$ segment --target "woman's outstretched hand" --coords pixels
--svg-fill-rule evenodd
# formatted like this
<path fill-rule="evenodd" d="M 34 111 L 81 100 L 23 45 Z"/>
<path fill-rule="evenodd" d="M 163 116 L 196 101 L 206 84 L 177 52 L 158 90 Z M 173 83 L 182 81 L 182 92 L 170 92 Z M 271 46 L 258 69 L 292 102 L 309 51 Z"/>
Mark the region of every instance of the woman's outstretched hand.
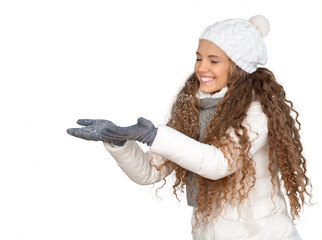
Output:
<path fill-rule="evenodd" d="M 114 141 L 118 141 L 126 139 L 127 140 L 131 140 L 138 141 L 144 143 L 145 143 L 149 146 L 151 146 L 154 140 L 157 133 L 157 127 L 156 129 L 152 122 L 144 118 L 140 117 L 137 121 L 137 124 L 128 127 L 110 126 L 102 130 L 102 134 L 105 138 L 110 139 Z"/>
<path fill-rule="evenodd" d="M 107 128 L 117 126 L 112 122 L 107 120 L 97 119 L 80 119 L 77 121 L 77 125 L 78 124 L 85 127 L 79 128 L 71 128 L 67 129 L 67 133 L 73 136 L 87 140 L 97 141 L 101 141 L 113 143 L 113 144 L 118 146 L 122 146 L 125 144 L 126 140 L 122 139 L 118 140 L 112 140 L 103 136 L 101 132 L 105 128 Z"/>
<path fill-rule="evenodd" d="M 120 127 L 116 125 L 112 122 L 107 120 L 95 119 L 80 119 L 76 122 L 80 125 L 85 127 L 79 128 L 71 128 L 67 129 L 67 133 L 73 136 L 87 140 L 100 141 L 109 142 L 115 145 L 119 146 L 123 146 L 127 140 L 132 140 L 141 142 L 151 146 L 155 138 L 157 131 L 152 122 L 144 118 L 140 117 L 137 121 L 137 124 L 127 127 Z"/>

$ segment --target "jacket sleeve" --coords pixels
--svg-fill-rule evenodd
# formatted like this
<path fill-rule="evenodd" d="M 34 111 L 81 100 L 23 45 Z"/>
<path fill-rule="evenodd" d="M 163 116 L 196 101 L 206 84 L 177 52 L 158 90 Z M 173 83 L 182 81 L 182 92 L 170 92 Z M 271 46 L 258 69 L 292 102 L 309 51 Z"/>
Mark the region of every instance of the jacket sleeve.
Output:
<path fill-rule="evenodd" d="M 230 167 L 226 158 L 221 150 L 212 145 L 201 143 L 167 126 L 160 125 L 155 139 L 151 147 L 152 151 L 186 169 L 206 178 L 213 180 L 219 179 L 231 174 L 236 171 L 236 167 Z M 262 112 L 260 102 L 253 102 L 247 112 L 247 115 L 243 123 L 248 130 L 249 141 L 251 142 L 251 146 L 250 153 L 253 155 L 267 143 L 267 122 L 266 115 Z M 229 134 L 235 139 L 237 139 L 232 129 L 229 129 Z"/>
<path fill-rule="evenodd" d="M 152 151 L 145 152 L 141 149 L 139 145 L 134 141 L 127 141 L 124 146 L 120 147 L 116 147 L 106 142 L 102 142 L 107 150 L 112 156 L 120 167 L 126 174 L 130 179 L 137 183 L 142 185 L 146 185 L 158 182 L 170 175 L 174 168 L 174 164 L 160 156 L 151 152 Z"/>

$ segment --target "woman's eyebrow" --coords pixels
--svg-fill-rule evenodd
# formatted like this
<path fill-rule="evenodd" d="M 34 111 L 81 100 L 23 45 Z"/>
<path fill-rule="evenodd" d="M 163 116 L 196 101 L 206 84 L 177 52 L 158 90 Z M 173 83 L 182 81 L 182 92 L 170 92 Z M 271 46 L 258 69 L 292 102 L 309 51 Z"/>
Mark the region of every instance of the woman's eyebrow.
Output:
<path fill-rule="evenodd" d="M 210 55 L 207 57 L 211 57 L 222 58 L 220 56 L 214 55 Z M 201 55 L 199 52 L 196 52 L 196 54 Z"/>

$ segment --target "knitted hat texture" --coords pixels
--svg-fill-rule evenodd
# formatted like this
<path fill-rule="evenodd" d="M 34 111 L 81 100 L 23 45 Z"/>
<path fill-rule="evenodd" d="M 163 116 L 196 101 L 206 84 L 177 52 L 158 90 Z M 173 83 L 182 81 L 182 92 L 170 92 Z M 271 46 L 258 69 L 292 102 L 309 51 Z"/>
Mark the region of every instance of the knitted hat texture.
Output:
<path fill-rule="evenodd" d="M 241 19 L 230 19 L 216 23 L 207 27 L 202 33 L 198 40 L 204 39 L 212 42 L 225 52 L 228 57 L 238 66 L 247 73 L 252 73 L 256 71 L 258 64 L 265 65 L 267 61 L 267 51 L 265 43 L 263 39 L 268 33 L 270 29 L 268 21 L 263 15 L 258 15 L 251 18 L 249 21 Z"/>

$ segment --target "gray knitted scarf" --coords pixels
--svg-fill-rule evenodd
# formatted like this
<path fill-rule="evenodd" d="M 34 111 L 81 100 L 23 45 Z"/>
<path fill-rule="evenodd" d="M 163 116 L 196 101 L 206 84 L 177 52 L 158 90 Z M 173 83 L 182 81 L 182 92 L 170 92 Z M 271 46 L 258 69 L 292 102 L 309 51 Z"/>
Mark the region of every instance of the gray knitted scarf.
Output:
<path fill-rule="evenodd" d="M 199 141 L 204 137 L 207 125 L 214 115 L 218 104 L 222 98 L 202 98 L 204 99 L 200 99 L 200 105 L 199 126 Z M 193 181 L 197 178 L 194 178 L 194 173 L 189 171 L 188 176 L 186 189 L 187 197 L 187 202 L 189 206 L 198 207 L 196 199 L 198 194 L 198 185 L 196 181 Z"/>

